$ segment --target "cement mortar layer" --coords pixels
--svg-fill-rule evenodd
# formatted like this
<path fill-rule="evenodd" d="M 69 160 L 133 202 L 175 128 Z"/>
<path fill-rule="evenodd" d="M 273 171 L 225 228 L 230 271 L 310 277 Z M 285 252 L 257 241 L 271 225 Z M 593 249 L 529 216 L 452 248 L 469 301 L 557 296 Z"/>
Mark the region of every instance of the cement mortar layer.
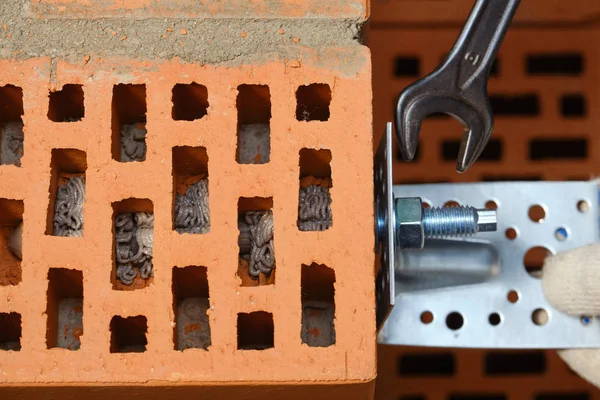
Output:
<path fill-rule="evenodd" d="M 76 64 L 45 58 L 22 61 L 0 60 L 0 85 L 12 84 L 24 88 L 24 153 L 21 166 L 0 166 L 0 198 L 24 199 L 22 281 L 16 286 L 0 286 L 0 312 L 20 312 L 22 319 L 21 351 L 0 351 L 0 382 L 11 384 L 36 383 L 114 383 L 303 382 L 367 382 L 375 378 L 374 266 L 373 243 L 371 74 L 368 49 L 356 46 L 349 49 L 331 49 L 327 64 L 353 65 L 354 75 L 319 67 L 322 63 L 305 55 L 302 62 L 281 59 L 260 65 L 246 65 L 236 68 L 183 63 L 177 60 L 157 63 L 115 59 L 94 59 Z M 111 203 L 132 197 L 152 200 L 155 219 L 154 280 L 149 287 L 133 291 L 114 291 L 111 281 L 113 239 Z M 274 228 L 277 282 L 270 286 L 242 287 L 238 275 L 238 201 L 239 197 L 273 197 Z M 51 152 L 52 148 L 72 148 L 87 152 L 86 199 L 83 209 L 85 224 L 82 238 L 67 238 L 44 235 L 48 213 Z M 211 231 L 201 235 L 181 235 L 172 229 L 173 198 L 172 153 L 173 146 L 204 146 L 208 154 Z M 207 267 L 209 289 L 211 345 L 208 349 L 175 350 L 172 269 L 191 265 Z M 73 268 L 83 271 L 83 331 L 80 350 L 46 349 L 48 268 Z M 111 99 L 114 85 L 120 83 L 145 83 L 147 102 L 147 159 L 143 162 L 121 163 L 111 159 Z M 325 348 L 309 347 L 301 341 L 301 264 L 325 264 L 335 272 L 335 316 L 336 344 Z M 260 165 L 241 165 L 236 162 L 237 88 L 239 84 L 269 84 L 272 108 L 270 163 Z M 333 227 L 323 232 L 300 232 L 297 227 L 299 186 L 299 153 L 302 148 L 331 150 Z M 272 312 L 274 324 L 274 347 L 263 351 L 237 349 L 237 313 Z M 112 316 L 139 316 L 147 317 L 147 350 L 143 353 L 110 353 L 110 323 Z M 198 121 L 172 121 L 172 86 L 194 81 L 207 86 L 210 106 L 207 115 Z M 77 123 L 55 123 L 48 120 L 48 92 L 68 83 L 84 85 L 85 117 Z M 297 86 L 316 82 L 328 84 L 333 91 L 328 122 L 295 120 Z"/>
<path fill-rule="evenodd" d="M 104 18 L 109 17 L 134 18 L 165 17 L 224 18 L 255 17 L 260 18 L 366 18 L 369 10 L 369 0 L 240 0 L 95 0 L 91 2 L 87 0 L 28 0 L 26 3 L 33 14 L 43 17 L 66 18 Z"/>
<path fill-rule="evenodd" d="M 136 19 L 115 17 L 94 19 L 85 17 L 64 19 L 47 18 L 44 14 L 33 16 L 29 10 L 29 0 L 3 0 L 0 5 L 0 58 L 23 59 L 42 57 L 59 57 L 76 64 L 85 59 L 106 56 L 145 60 L 171 59 L 178 58 L 187 62 L 236 66 L 246 63 L 259 63 L 272 60 L 273 53 L 278 58 L 288 58 L 299 49 L 307 47 L 317 50 L 331 46 L 358 46 L 357 40 L 363 18 L 357 16 L 353 18 L 278 18 L 274 16 L 264 19 L 259 16 L 232 18 L 156 18 Z"/>

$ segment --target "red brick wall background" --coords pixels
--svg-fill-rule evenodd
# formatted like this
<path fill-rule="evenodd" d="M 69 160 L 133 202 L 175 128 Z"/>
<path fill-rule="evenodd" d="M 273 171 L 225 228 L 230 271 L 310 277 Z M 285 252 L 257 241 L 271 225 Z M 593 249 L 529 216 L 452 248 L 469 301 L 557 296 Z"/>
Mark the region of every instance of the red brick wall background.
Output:
<path fill-rule="evenodd" d="M 600 173 L 600 138 L 596 132 L 600 123 L 600 65 L 597 45 L 600 33 L 596 23 L 599 3 L 590 1 L 524 0 L 500 50 L 489 84 L 489 91 L 495 113 L 495 132 L 481 159 L 465 174 L 455 173 L 455 163 L 462 126 L 451 118 L 428 118 L 423 126 L 417 159 L 409 164 L 397 159 L 394 165 L 395 183 L 421 183 L 511 180 L 564 180 L 587 179 Z M 380 346 L 378 353 L 378 377 L 375 397 L 382 400 L 575 400 L 600 399 L 600 391 L 571 372 L 554 351 L 515 352 L 475 350 L 429 349 Z M 404 0 L 374 0 L 366 37 L 373 56 L 374 124 L 374 145 L 378 143 L 386 122 L 392 119 L 396 97 L 406 85 L 433 70 L 453 44 L 473 3 L 469 0 L 430 1 Z"/>

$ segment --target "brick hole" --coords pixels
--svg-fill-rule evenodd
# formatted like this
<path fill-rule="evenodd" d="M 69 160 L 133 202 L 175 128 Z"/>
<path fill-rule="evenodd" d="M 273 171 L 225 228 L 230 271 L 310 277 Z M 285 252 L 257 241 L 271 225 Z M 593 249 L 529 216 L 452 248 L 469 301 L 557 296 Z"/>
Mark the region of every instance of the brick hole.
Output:
<path fill-rule="evenodd" d="M 319 150 L 304 148 L 299 151 L 300 183 L 297 227 L 302 231 L 321 231 L 329 229 L 332 225 L 331 198 L 330 190 L 333 186 L 332 181 L 331 163 L 332 155 L 330 150 L 323 149 Z"/>
<path fill-rule="evenodd" d="M 395 77 L 419 77 L 421 68 L 420 63 L 420 58 L 413 56 L 401 56 L 401 55 L 394 58 L 393 72 Z"/>
<path fill-rule="evenodd" d="M 535 94 L 526 94 L 510 96 L 511 95 L 501 95 L 497 94 L 495 95 L 490 95 L 489 98 L 491 106 L 494 116 L 519 117 L 532 117 L 539 116 L 541 111 L 539 96 Z"/>
<path fill-rule="evenodd" d="M 85 175 L 87 168 L 87 157 L 85 152 L 77 149 L 53 149 L 51 153 L 49 199 L 45 234 L 57 236 L 83 236 L 83 206 L 85 194 Z"/>
<path fill-rule="evenodd" d="M 490 139 L 477 161 L 501 161 L 503 154 L 503 142 L 499 139 Z M 441 143 L 442 160 L 447 161 L 455 162 L 458 157 L 461 140 L 446 140 Z"/>
<path fill-rule="evenodd" d="M 299 86 L 296 92 L 297 105 L 296 112 L 296 119 L 299 121 L 325 121 L 329 120 L 330 114 L 330 105 L 332 98 L 332 93 L 329 84 L 315 83 L 314 84 Z"/>
<path fill-rule="evenodd" d="M 334 287 L 335 279 L 335 274 L 334 270 L 324 265 L 313 263 L 310 265 L 302 265 L 301 270 L 301 290 L 302 310 L 301 341 L 311 347 L 327 347 L 336 343 L 336 334 L 334 322 L 335 312 Z"/>
<path fill-rule="evenodd" d="M 454 354 L 449 352 L 444 352 L 442 353 L 420 353 L 404 354 L 398 357 L 397 366 L 398 375 L 403 376 L 454 376 L 456 368 Z"/>
<path fill-rule="evenodd" d="M 174 120 L 189 121 L 197 120 L 207 115 L 209 106 L 208 97 L 208 91 L 206 86 L 193 82 L 190 84 L 176 84 L 172 90 L 172 101 L 173 105 L 172 112 L 172 117 Z"/>
<path fill-rule="evenodd" d="M 23 92 L 22 88 L 12 85 L 0 86 L 0 165 L 12 165 L 21 166 L 21 158 L 23 155 L 23 141 L 24 137 L 22 117 L 24 113 L 23 100 Z"/>
<path fill-rule="evenodd" d="M 127 317 L 115 316 L 111 319 L 110 326 L 111 337 L 110 348 L 111 353 L 145 352 L 147 343 L 146 332 L 147 334 L 147 318 L 143 315 Z"/>
<path fill-rule="evenodd" d="M 210 219 L 208 185 L 208 155 L 205 147 L 178 146 L 172 148 L 173 202 L 173 229 L 180 233 L 202 234 L 210 232 Z"/>
<path fill-rule="evenodd" d="M 586 138 L 571 138 L 567 139 L 534 139 L 529 142 L 529 158 L 532 160 L 578 160 L 576 159 L 583 160 L 588 157 L 588 142 Z"/>
<path fill-rule="evenodd" d="M 537 278 L 541 278 L 543 272 L 544 262 L 547 257 L 551 255 L 551 251 L 544 247 L 533 247 L 527 251 L 524 257 L 523 261 L 526 272 L 531 276 Z"/>
<path fill-rule="evenodd" d="M 270 130 L 271 108 L 271 99 L 270 90 L 267 85 L 244 85 L 238 86 L 238 93 L 236 105 L 238 113 L 238 120 L 237 143 L 236 159 L 239 164 L 261 164 L 268 163 L 270 159 Z"/>
<path fill-rule="evenodd" d="M 542 176 L 536 175 L 485 175 L 482 177 L 482 181 L 487 182 L 494 182 L 515 181 L 541 181 L 543 180 Z"/>
<path fill-rule="evenodd" d="M 47 308 L 46 309 L 47 321 L 46 340 L 47 348 L 61 348 L 71 350 L 79 350 L 81 343 L 80 338 L 83 334 L 83 275 L 81 271 L 69 269 L 55 268 L 50 268 L 48 275 Z"/>
<path fill-rule="evenodd" d="M 22 227 L 24 204 L 22 200 L 0 199 L 0 286 L 15 285 L 20 284 L 22 277 L 21 263 L 22 255 L 22 248 L 21 244 L 22 234 Z"/>
<path fill-rule="evenodd" d="M 582 54 L 578 53 L 558 53 L 554 54 L 531 54 L 526 57 L 526 73 L 530 75 L 581 75 L 584 71 L 584 58 Z"/>
<path fill-rule="evenodd" d="M 113 87 L 112 110 L 112 156 L 114 160 L 122 162 L 144 161 L 146 156 L 146 115 L 147 111 L 146 98 L 146 85 L 142 84 L 118 84 Z"/>
<path fill-rule="evenodd" d="M 152 247 L 147 247 L 141 253 L 147 256 L 132 261 L 131 263 L 122 263 L 122 265 L 131 265 L 134 275 L 133 280 L 129 274 L 129 278 L 124 281 L 117 278 L 118 263 L 117 256 L 117 226 L 116 228 L 117 217 L 127 214 L 133 214 L 133 230 L 131 230 L 131 224 L 128 224 L 128 229 L 132 234 L 123 234 L 132 238 L 129 247 L 129 252 L 123 251 L 123 260 L 126 261 L 134 254 L 139 254 L 140 247 L 138 246 L 151 243 L 146 235 L 154 235 L 153 222 L 153 204 L 151 200 L 147 199 L 131 198 L 112 203 L 113 213 L 112 217 L 113 247 L 113 268 L 111 274 L 111 281 L 114 290 L 132 290 L 141 289 L 150 285 L 153 281 L 153 273 L 147 279 L 142 277 L 143 262 L 148 261 L 153 262 L 152 257 Z M 142 226 L 142 230 L 135 221 L 137 213 L 142 213 L 140 221 Z M 127 247 L 127 242 L 122 245 Z"/>
<path fill-rule="evenodd" d="M 211 331 L 207 311 L 210 307 L 209 300 L 209 291 L 206 267 L 192 266 L 182 268 L 174 267 L 172 277 L 173 305 L 176 324 L 174 328 L 174 349 L 182 351 L 191 348 L 207 349 L 211 344 Z"/>
<path fill-rule="evenodd" d="M 502 394 L 492 394 L 478 393 L 470 394 L 464 393 L 466 394 L 451 394 L 448 396 L 448 400 L 506 400 L 508 395 Z"/>
<path fill-rule="evenodd" d="M 513 375 L 540 375 L 546 372 L 546 359 L 544 351 L 515 351 L 513 352 L 501 351 L 490 352 L 485 355 L 484 364 L 484 370 L 486 375 L 490 376 Z"/>
<path fill-rule="evenodd" d="M 240 249 L 237 275 L 241 278 L 241 286 L 258 286 L 275 284 L 276 265 L 272 264 L 271 273 L 267 273 L 268 268 L 271 264 L 269 260 L 274 260 L 274 239 L 273 235 L 270 242 L 263 243 L 268 238 L 264 237 L 265 231 L 268 236 L 269 229 L 263 229 L 273 222 L 272 215 L 273 201 L 272 197 L 267 198 L 257 197 L 250 198 L 240 197 L 238 203 L 238 228 L 240 233 L 238 239 L 239 251 Z M 255 246 L 262 249 L 256 253 L 263 255 L 262 259 L 252 259 L 250 254 Z M 271 223 L 268 216 L 257 214 L 264 212 L 271 213 Z M 252 233 L 253 229 L 257 231 L 258 235 Z"/>
<path fill-rule="evenodd" d="M 238 313 L 237 328 L 238 350 L 262 350 L 274 347 L 274 330 L 273 315 L 267 312 L 259 311 L 260 312 L 242 313 Z"/>
<path fill-rule="evenodd" d="M 49 94 L 49 100 L 48 119 L 54 122 L 75 122 L 83 119 L 85 114 L 83 85 L 74 84 L 67 84 L 63 86 L 62 90 L 56 91 L 51 91 Z"/>
<path fill-rule="evenodd" d="M 577 93 L 571 94 L 565 94 L 560 97 L 559 105 L 561 114 L 567 118 L 581 118 L 586 116 L 587 112 L 587 103 L 585 95 Z"/>
<path fill-rule="evenodd" d="M 21 314 L 14 312 L 9 313 L 0 313 L 0 350 L 6 350 L 21 351 L 21 337 L 22 333 L 21 322 Z"/>
<path fill-rule="evenodd" d="M 565 393 L 542 393 L 535 395 L 534 399 L 537 400 L 590 400 L 590 394 L 583 392 L 567 392 Z"/>

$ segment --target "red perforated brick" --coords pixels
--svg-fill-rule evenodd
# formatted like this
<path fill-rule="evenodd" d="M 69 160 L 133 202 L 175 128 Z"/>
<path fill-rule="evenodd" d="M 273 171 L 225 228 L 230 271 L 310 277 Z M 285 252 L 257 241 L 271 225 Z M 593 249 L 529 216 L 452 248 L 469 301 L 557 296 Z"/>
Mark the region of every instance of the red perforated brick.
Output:
<path fill-rule="evenodd" d="M 51 383 L 62 384 L 198 385 L 257 384 L 363 384 L 350 397 L 367 396 L 375 375 L 372 179 L 370 69 L 368 49 L 330 49 L 331 62 L 314 61 L 308 53 L 292 68 L 283 60 L 234 68 L 192 64 L 97 59 L 83 66 L 41 59 L 25 61 L 0 61 L 0 85 L 12 84 L 23 89 L 24 152 L 20 167 L 0 165 L 0 197 L 24 201 L 22 278 L 16 285 L 0 285 L 0 313 L 18 313 L 21 317 L 21 351 L 0 351 L 0 383 L 14 385 Z M 276 279 L 275 284 L 244 287 L 238 275 L 238 202 L 241 197 L 272 198 L 275 237 Z M 154 215 L 154 278 L 130 292 L 114 286 L 113 235 L 113 211 L 152 211 Z M 75 149 L 86 154 L 83 237 L 60 237 L 47 234 L 52 160 L 54 149 Z M 180 234 L 173 230 L 173 156 L 181 146 L 197 149 L 208 168 L 210 232 L 198 235 Z M 52 267 L 83 272 L 83 329 L 80 349 L 71 351 L 46 343 L 48 272 Z M 300 168 L 300 153 L 302 149 L 329 149 L 331 161 L 333 227 L 323 232 L 300 232 L 297 227 Z M 327 347 L 308 347 L 301 339 L 302 319 L 301 268 L 314 263 L 325 265 L 335 273 L 335 343 Z M 254 166 L 236 162 L 237 98 L 239 85 L 266 85 L 270 90 L 270 162 Z M 211 343 L 207 349 L 177 350 L 174 341 L 174 296 L 187 297 L 186 287 L 173 287 L 173 269 L 190 266 L 205 268 L 208 279 L 197 278 L 198 285 L 209 285 L 196 296 L 208 296 Z M 111 149 L 118 136 L 111 132 L 111 124 L 126 121 L 145 125 L 147 153 L 144 162 L 121 162 Z M 79 122 L 54 122 L 48 119 L 49 93 L 68 85 L 81 85 L 84 97 L 84 115 Z M 328 121 L 299 121 L 296 117 L 298 87 L 317 83 L 331 87 Z M 239 315 L 269 314 L 272 319 L 272 347 L 261 351 L 239 348 L 238 331 L 251 336 L 239 322 Z M 207 114 L 191 121 L 173 119 L 173 87 L 194 82 L 207 88 L 198 105 Z M 127 101 L 110 99 L 128 93 Z M 119 84 L 131 85 L 122 90 L 113 90 Z"/>

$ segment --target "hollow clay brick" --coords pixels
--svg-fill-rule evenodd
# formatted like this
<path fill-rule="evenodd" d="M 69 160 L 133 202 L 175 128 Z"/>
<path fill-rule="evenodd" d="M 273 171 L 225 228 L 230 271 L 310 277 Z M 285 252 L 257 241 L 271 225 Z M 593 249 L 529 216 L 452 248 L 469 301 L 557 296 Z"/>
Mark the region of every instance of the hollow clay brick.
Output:
<path fill-rule="evenodd" d="M 357 18 L 362 19 L 367 17 L 369 0 L 259 0 L 255 1 L 239 0 L 212 1 L 174 0 L 155 1 L 151 0 L 118 0 L 114 1 L 84 0 L 30 0 L 30 6 L 32 11 L 41 17 L 91 18 L 114 17 L 162 18 L 167 17 L 202 18 L 338 18 Z"/>
<path fill-rule="evenodd" d="M 18 285 L 0 286 L 0 313 L 18 312 L 22 318 L 21 351 L 0 351 L 0 397 L 13 398 L 11 386 L 32 396 L 70 398 L 75 394 L 64 385 L 103 386 L 85 397 L 100 398 L 111 395 L 111 387 L 126 385 L 132 393 L 146 393 L 148 398 L 205 394 L 215 399 L 244 394 L 249 398 L 275 393 L 291 398 L 328 398 L 340 394 L 345 398 L 368 398 L 372 394 L 375 371 L 375 345 L 373 255 L 371 70 L 369 50 L 359 46 L 351 49 L 331 48 L 329 60 L 312 59 L 310 51 L 303 55 L 301 68 L 287 68 L 285 59 L 234 68 L 177 62 L 141 62 L 118 59 L 95 59 L 83 66 L 43 58 L 24 61 L 0 61 L 0 85 L 12 84 L 23 88 L 25 136 L 22 166 L 0 166 L 0 198 L 24 200 L 22 279 Z M 112 204 L 128 198 L 150 199 L 154 213 L 154 279 L 147 287 L 132 291 L 114 290 L 111 281 L 113 262 Z M 239 197 L 273 197 L 277 281 L 272 285 L 242 287 L 238 276 L 237 209 Z M 77 149 L 86 152 L 87 162 L 83 238 L 68 238 L 45 235 L 49 196 L 51 150 L 56 148 Z M 172 215 L 173 205 L 172 148 L 176 146 L 203 146 L 208 154 L 211 232 L 199 235 L 180 234 L 173 230 Z M 211 346 L 207 349 L 174 350 L 172 268 L 195 265 L 206 267 L 209 287 Z M 83 272 L 83 331 L 80 350 L 46 349 L 46 294 L 49 268 L 77 269 Z M 239 84 L 269 84 L 272 106 L 270 163 L 244 166 L 236 162 L 236 97 Z M 331 150 L 333 227 L 324 232 L 300 232 L 297 228 L 299 169 L 299 151 L 303 148 Z M 316 262 L 335 270 L 335 345 L 325 348 L 309 347 L 301 342 L 301 265 Z M 111 157 L 111 99 L 115 83 L 146 84 L 147 152 L 145 162 L 120 163 Z M 273 313 L 275 347 L 261 351 L 237 350 L 236 315 L 260 311 Z M 140 315 L 147 319 L 147 345 L 144 353 L 110 353 L 110 321 L 114 316 L 129 317 Z M 174 121 L 171 114 L 173 85 L 194 82 L 207 86 L 210 104 L 207 115 L 196 121 Z M 81 84 L 85 94 L 85 117 L 77 123 L 55 123 L 48 120 L 48 93 L 67 84 Z M 297 86 L 315 83 L 328 83 L 332 90 L 329 121 L 306 122 L 295 119 Z M 36 385 L 52 383 L 63 388 Z"/>

